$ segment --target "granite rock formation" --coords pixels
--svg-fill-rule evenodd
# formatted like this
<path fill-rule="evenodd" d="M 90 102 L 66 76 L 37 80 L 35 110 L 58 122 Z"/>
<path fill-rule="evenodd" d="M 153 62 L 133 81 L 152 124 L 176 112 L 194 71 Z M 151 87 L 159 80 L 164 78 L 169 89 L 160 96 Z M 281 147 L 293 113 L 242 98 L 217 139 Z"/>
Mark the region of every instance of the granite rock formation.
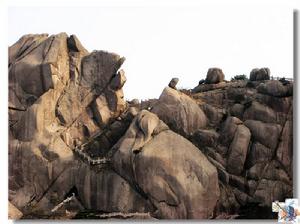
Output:
<path fill-rule="evenodd" d="M 196 219 L 245 217 L 243 208 L 255 205 L 261 208 L 270 207 L 272 201 L 292 197 L 293 115 L 293 82 L 282 80 L 270 80 L 270 72 L 267 68 L 251 70 L 250 81 L 242 80 L 227 82 L 221 69 L 215 68 L 209 69 L 205 80 L 200 81 L 198 86 L 191 90 L 176 90 L 177 78 L 172 79 L 168 87 L 163 90 L 159 99 L 126 101 L 122 89 L 126 82 L 125 72 L 121 68 L 125 58 L 113 53 L 102 51 L 88 52 L 75 35 L 68 36 L 65 32 L 50 36 L 46 34 L 24 36 L 9 48 L 9 205 L 11 218 L 76 218 L 89 217 L 110 218 Z"/>

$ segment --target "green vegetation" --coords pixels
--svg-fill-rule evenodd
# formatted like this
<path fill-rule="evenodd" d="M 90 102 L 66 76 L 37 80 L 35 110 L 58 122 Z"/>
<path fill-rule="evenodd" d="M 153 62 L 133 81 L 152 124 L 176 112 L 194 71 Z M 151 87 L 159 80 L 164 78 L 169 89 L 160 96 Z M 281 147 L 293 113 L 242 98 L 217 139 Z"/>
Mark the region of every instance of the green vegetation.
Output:
<path fill-rule="evenodd" d="M 240 75 L 237 75 L 232 78 L 231 77 L 231 81 L 240 80 L 248 80 L 247 76 L 244 74 Z"/>

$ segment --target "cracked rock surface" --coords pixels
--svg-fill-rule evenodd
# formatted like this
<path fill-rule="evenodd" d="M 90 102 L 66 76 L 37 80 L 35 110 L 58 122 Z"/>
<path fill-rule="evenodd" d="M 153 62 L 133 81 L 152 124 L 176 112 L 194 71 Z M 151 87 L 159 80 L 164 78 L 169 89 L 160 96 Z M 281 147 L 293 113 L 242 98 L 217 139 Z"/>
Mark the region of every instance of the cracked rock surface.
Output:
<path fill-rule="evenodd" d="M 208 69 L 207 79 L 191 90 L 177 90 L 175 86 L 179 80 L 175 80 L 171 86 L 164 89 L 159 99 L 139 100 L 126 101 L 122 89 L 126 82 L 126 74 L 122 68 L 125 58 L 117 54 L 104 51 L 88 52 L 75 35 L 68 36 L 65 32 L 56 35 L 36 34 L 25 35 L 9 48 L 9 62 L 8 66 L 9 88 L 9 216 L 13 218 L 40 218 L 63 219 L 97 217 L 104 218 L 196 219 L 250 217 L 246 210 L 255 206 L 262 209 L 271 206 L 271 202 L 277 200 L 281 201 L 292 196 L 293 176 L 292 162 L 293 154 L 293 82 L 286 81 L 270 80 L 270 71 L 266 68 L 253 70 L 250 75 L 251 80 L 226 81 L 222 70 L 218 68 Z M 268 212 L 261 214 L 258 208 L 257 217 L 271 218 Z M 72 202 L 61 203 L 68 198 Z M 54 213 L 52 209 L 61 204 Z"/>

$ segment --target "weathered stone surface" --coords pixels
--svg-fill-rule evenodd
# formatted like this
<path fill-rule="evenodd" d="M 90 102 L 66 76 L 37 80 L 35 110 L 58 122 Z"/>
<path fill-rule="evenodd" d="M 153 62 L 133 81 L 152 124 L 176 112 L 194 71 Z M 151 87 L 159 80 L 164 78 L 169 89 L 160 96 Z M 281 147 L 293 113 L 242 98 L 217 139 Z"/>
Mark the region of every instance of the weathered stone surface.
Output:
<path fill-rule="evenodd" d="M 274 160 L 270 161 L 265 167 L 263 171 L 263 173 L 261 173 L 261 177 L 268 180 L 278 180 L 289 185 L 291 185 L 291 180 L 288 175 L 283 169 L 284 168 L 278 161 Z"/>
<path fill-rule="evenodd" d="M 67 44 L 70 51 L 79 52 L 81 52 L 83 54 L 88 54 L 88 52 L 84 47 L 79 40 L 76 35 L 72 34 L 74 35 L 69 35 L 71 36 L 67 38 Z"/>
<path fill-rule="evenodd" d="M 100 124 L 108 124 L 111 118 L 112 114 L 112 113 L 109 108 L 106 98 L 104 95 L 102 95 L 98 97 L 97 98 L 94 102 L 93 107 L 92 106 L 95 115 L 96 121 Z"/>
<path fill-rule="evenodd" d="M 256 93 L 257 92 L 251 89 L 245 88 L 243 87 L 245 86 L 237 87 L 239 88 L 232 86 L 226 90 L 227 96 L 227 98 L 235 103 L 243 104 L 247 104 L 252 101 Z"/>
<path fill-rule="evenodd" d="M 213 84 L 218 83 L 223 81 L 225 77 L 221 69 L 217 68 L 210 68 L 207 73 L 206 80 L 205 78 L 205 83 L 209 84 Z"/>
<path fill-rule="evenodd" d="M 112 78 L 117 72 L 125 60 L 125 58 L 120 56 L 116 54 L 103 51 L 93 51 L 92 53 L 84 57 L 81 62 L 82 76 L 80 81 L 80 85 L 84 87 L 92 87 L 96 89 L 96 91 L 101 93 L 104 89 L 110 82 Z"/>
<path fill-rule="evenodd" d="M 217 168 L 219 181 L 223 181 L 221 182 L 228 184 L 229 182 L 229 175 L 226 170 L 224 166 L 220 163 L 214 159 L 209 156 L 207 156 L 208 160 Z"/>
<path fill-rule="evenodd" d="M 11 202 L 8 202 L 8 218 L 10 219 L 17 220 L 22 218 L 23 214 L 20 210 L 15 207 Z"/>
<path fill-rule="evenodd" d="M 246 178 L 240 176 L 232 175 L 234 174 L 229 174 L 229 183 L 231 186 L 236 188 L 244 192 L 246 192 L 247 188 L 247 182 Z"/>
<path fill-rule="evenodd" d="M 245 119 L 243 120 L 258 120 L 267 123 L 276 123 L 276 113 L 270 108 L 255 101 L 253 101 L 251 105 L 248 109 L 245 110 L 243 118 Z"/>
<path fill-rule="evenodd" d="M 110 85 L 113 90 L 118 90 L 122 88 L 125 83 L 127 79 L 126 80 L 124 69 L 123 71 L 122 69 L 118 71 L 115 77 L 113 77 L 113 78 Z"/>
<path fill-rule="evenodd" d="M 253 196 L 255 200 L 256 200 L 263 206 L 270 206 L 271 203 L 275 201 L 284 201 L 286 197 L 287 198 L 292 198 L 292 187 L 280 181 L 274 181 L 270 180 L 262 179 L 259 183 L 257 188 Z"/>
<path fill-rule="evenodd" d="M 132 100 L 128 103 L 132 106 L 139 106 L 140 104 L 140 103 L 139 99 L 134 99 Z"/>
<path fill-rule="evenodd" d="M 15 54 L 11 54 L 9 70 L 9 80 L 10 86 L 15 92 L 25 108 L 30 105 L 45 92 L 52 88 L 61 88 L 66 84 L 69 79 L 69 62 L 67 42 L 67 36 L 64 32 L 60 34 L 51 36 L 46 39 L 46 35 L 40 35 L 28 37 L 24 37 L 24 44 L 19 43 L 19 44 L 12 46 L 11 52 L 19 52 Z M 27 94 L 17 94 L 20 92 L 19 88 Z"/>
<path fill-rule="evenodd" d="M 193 99 L 188 96 L 173 89 L 168 87 L 166 87 L 159 98 L 158 102 L 154 106 L 151 111 L 152 112 L 158 115 L 159 118 L 163 121 L 173 130 L 177 132 L 186 136 L 193 134 L 197 130 L 206 126 L 207 124 L 207 119 L 205 115 Z"/>
<path fill-rule="evenodd" d="M 192 92 L 195 93 L 207 92 L 208 91 L 220 89 L 227 87 L 227 83 L 223 82 L 217 82 L 219 83 L 204 84 L 200 84 L 193 89 Z"/>
<path fill-rule="evenodd" d="M 203 110 L 208 119 L 210 127 L 211 126 L 215 126 L 219 124 L 222 120 L 225 115 L 226 112 L 223 110 L 210 105 L 211 104 L 204 104 L 199 107 Z"/>
<path fill-rule="evenodd" d="M 209 70 L 206 81 L 201 82 L 194 90 L 176 90 L 177 79 L 172 80 L 169 87 L 165 88 L 159 99 L 125 101 L 122 89 L 126 81 L 125 72 L 120 68 L 125 59 L 116 54 L 103 51 L 88 52 L 75 35 L 61 34 L 55 35 L 26 35 L 9 48 L 9 205 L 13 214 L 16 210 L 19 218 L 73 218 L 79 212 L 89 209 L 103 213 L 101 217 L 116 218 L 148 217 L 180 219 L 223 218 L 244 217 L 244 209 L 258 202 L 263 206 L 270 206 L 271 201 L 292 197 L 292 148 L 293 136 L 292 129 L 293 81 L 282 80 L 278 81 L 268 80 L 269 70 L 263 69 L 254 71 L 255 81 L 225 81 L 222 71 L 214 68 Z M 55 212 L 50 212 L 54 207 L 73 194 L 74 198 Z"/>
<path fill-rule="evenodd" d="M 81 62 L 82 72 L 80 78 L 79 84 L 77 85 L 73 83 L 67 87 L 57 103 L 56 112 L 59 116 L 61 122 L 68 126 L 73 123 L 87 106 L 96 102 L 103 108 L 104 118 L 104 123 L 110 119 L 108 118 L 119 116 L 120 112 L 124 110 L 126 103 L 124 99 L 123 93 L 121 88 L 126 80 L 124 72 L 120 71 L 116 74 L 125 59 L 116 54 L 100 51 L 96 51 L 84 57 L 83 57 Z M 94 109 L 99 122 L 101 120 L 101 116 L 97 110 L 100 108 L 96 105 Z M 97 101 L 96 97 L 100 97 L 101 98 Z"/>
<path fill-rule="evenodd" d="M 261 83 L 257 88 L 257 91 L 260 93 L 272 96 L 279 97 L 285 97 L 293 95 L 291 90 L 289 90 L 289 85 L 284 86 L 280 81 L 276 80 L 271 80 L 265 83 Z"/>
<path fill-rule="evenodd" d="M 102 130 L 96 123 L 93 119 L 93 115 L 90 108 L 85 108 L 87 109 L 83 110 L 76 120 L 76 121 L 71 124 L 66 130 L 64 130 L 62 134 L 61 133 L 62 138 L 67 145 L 71 148 L 73 148 L 82 144 L 88 140 L 91 137 L 98 133 Z"/>
<path fill-rule="evenodd" d="M 243 122 L 239 119 L 238 118 L 229 116 L 225 121 L 222 126 L 220 138 L 220 142 L 226 146 L 229 146 L 233 139 L 238 125 L 243 124 Z"/>
<path fill-rule="evenodd" d="M 100 172 L 95 172 L 87 165 L 82 163 L 78 169 L 73 169 L 70 174 L 74 177 L 74 184 L 78 190 L 80 197 L 85 208 L 89 209 L 93 209 L 101 211 L 112 212 L 146 212 L 151 211 L 151 204 L 144 198 L 134 189 L 130 186 L 128 182 L 114 172 L 110 170 L 104 170 Z M 77 176 L 79 172 L 80 176 Z"/>
<path fill-rule="evenodd" d="M 258 182 L 254 180 L 248 180 L 248 192 L 251 197 L 255 192 L 258 185 Z"/>
<path fill-rule="evenodd" d="M 199 82 L 199 85 L 192 89 L 192 93 L 206 93 L 210 91 L 217 90 L 223 90 L 231 88 L 234 88 L 245 87 L 247 83 L 243 80 L 238 80 L 240 81 L 230 82 L 221 82 L 214 84 L 205 84 L 203 81 Z"/>
<path fill-rule="evenodd" d="M 292 97 L 276 97 L 258 93 L 255 96 L 256 100 L 261 103 L 266 105 L 273 109 L 275 111 L 279 112 L 288 113 L 292 104 Z"/>
<path fill-rule="evenodd" d="M 287 120 L 284 126 L 278 147 L 276 152 L 276 156 L 278 160 L 279 161 L 285 166 L 291 176 L 292 176 L 293 164 L 293 125 L 292 120 Z"/>
<path fill-rule="evenodd" d="M 247 171 L 247 177 L 248 179 L 257 180 L 255 181 L 259 180 L 263 173 L 265 166 L 266 168 L 267 163 L 263 162 L 259 163 L 257 163 L 254 165 L 248 170 Z"/>
<path fill-rule="evenodd" d="M 28 35 L 23 35 L 16 43 L 9 47 L 8 51 L 9 53 L 9 65 L 15 62 L 15 60 L 23 54 L 28 52 L 30 51 L 40 43 L 46 39 L 48 38 L 48 34 L 26 34 Z"/>
<path fill-rule="evenodd" d="M 248 202 L 252 201 L 251 200 L 250 196 L 245 193 L 241 191 L 236 188 L 233 188 L 233 192 L 235 196 L 235 197 L 240 205 L 243 206 L 245 206 Z"/>
<path fill-rule="evenodd" d="M 212 146 L 212 147 L 216 146 L 219 135 L 215 130 L 211 129 L 206 130 L 204 129 L 199 129 L 194 133 L 192 137 L 193 141 L 197 143 L 197 145 L 201 147 L 202 146 Z"/>
<path fill-rule="evenodd" d="M 215 148 L 208 147 L 204 147 L 203 150 L 200 146 L 201 151 L 205 153 L 204 154 L 208 157 L 210 157 L 219 163 L 224 167 L 226 167 L 226 159 L 219 153 L 215 150 Z"/>
<path fill-rule="evenodd" d="M 52 134 L 58 130 L 61 129 L 60 125 L 56 122 L 55 109 L 56 100 L 59 98 L 60 94 L 58 91 L 51 89 L 44 94 L 32 105 L 24 112 L 18 121 L 11 129 L 14 135 L 18 140 L 27 141 L 31 141 L 35 138 L 37 138 L 43 135 Z"/>
<path fill-rule="evenodd" d="M 198 84 L 199 85 L 204 84 L 205 83 L 205 79 L 201 79 Z"/>
<path fill-rule="evenodd" d="M 179 79 L 177 78 L 172 78 L 168 85 L 170 88 L 176 89 L 176 86 L 179 81 Z"/>
<path fill-rule="evenodd" d="M 240 104 L 234 104 L 230 109 L 230 115 L 236 117 L 240 119 L 243 119 L 244 110 L 244 108 L 245 110 L 244 105 Z"/>
<path fill-rule="evenodd" d="M 9 148 L 9 164 L 14 164 L 9 167 L 10 178 L 9 179 L 9 189 L 14 193 L 9 195 L 9 199 L 16 207 L 22 211 L 27 207 L 38 203 L 51 185 L 71 163 L 73 163 L 73 154 L 59 137 L 52 140 L 48 146 L 46 146 L 42 143 L 34 142 L 21 142 L 17 140 L 11 140 Z"/>
<path fill-rule="evenodd" d="M 249 154 L 247 158 L 247 166 L 250 167 L 251 167 L 257 163 L 265 162 L 269 161 L 273 158 L 274 154 L 274 150 L 270 149 L 258 142 L 253 142 L 250 148 L 250 150 Z"/>
<path fill-rule="evenodd" d="M 260 121 L 251 120 L 247 120 L 243 123 L 250 129 L 252 135 L 254 139 L 267 147 L 271 149 L 275 149 L 277 146 L 281 130 L 281 126 L 277 124 L 264 123 Z"/>
<path fill-rule="evenodd" d="M 250 142 L 251 134 L 248 128 L 243 125 L 238 125 L 237 129 L 235 133 L 234 138 L 230 146 L 229 151 L 229 155 L 227 161 L 227 169 L 230 173 L 238 175 L 243 171 L 244 165 L 246 158 L 247 155 L 249 142 Z"/>
<path fill-rule="evenodd" d="M 204 155 L 187 140 L 167 129 L 166 125 L 159 120 L 157 116 L 146 111 L 141 111 L 134 120 L 124 136 L 116 146 L 116 151 L 113 157 L 113 165 L 115 170 L 128 181 L 137 186 L 144 192 L 157 210 L 154 214 L 155 217 L 162 218 L 207 218 L 211 216 L 214 207 L 219 196 L 219 191 L 216 168 L 206 159 Z M 169 147 L 169 142 L 173 142 L 172 147 Z M 182 148 L 186 149 L 183 152 Z"/>
<path fill-rule="evenodd" d="M 218 214 L 222 213 L 219 215 L 220 217 L 221 215 L 220 219 L 225 219 L 223 218 L 224 216 L 227 218 L 231 214 L 235 214 L 239 211 L 238 210 L 240 207 L 239 203 L 237 201 L 232 188 L 229 185 L 220 183 L 220 198 L 216 209 Z M 224 213 L 227 215 L 221 214 Z"/>
<path fill-rule="evenodd" d="M 257 68 L 253 69 L 250 73 L 250 81 L 254 81 L 269 80 L 270 78 L 270 69 L 268 68 L 262 68 L 260 69 Z"/>

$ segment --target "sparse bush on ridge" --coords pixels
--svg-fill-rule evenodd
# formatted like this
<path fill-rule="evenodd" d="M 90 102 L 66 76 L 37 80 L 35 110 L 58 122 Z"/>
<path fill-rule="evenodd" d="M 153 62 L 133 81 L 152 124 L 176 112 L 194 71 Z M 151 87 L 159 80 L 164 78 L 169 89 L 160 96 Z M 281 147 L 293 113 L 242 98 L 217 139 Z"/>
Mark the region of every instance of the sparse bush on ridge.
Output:
<path fill-rule="evenodd" d="M 248 80 L 247 76 L 244 74 L 240 75 L 235 75 L 232 79 L 231 77 L 231 81 L 240 80 Z"/>

